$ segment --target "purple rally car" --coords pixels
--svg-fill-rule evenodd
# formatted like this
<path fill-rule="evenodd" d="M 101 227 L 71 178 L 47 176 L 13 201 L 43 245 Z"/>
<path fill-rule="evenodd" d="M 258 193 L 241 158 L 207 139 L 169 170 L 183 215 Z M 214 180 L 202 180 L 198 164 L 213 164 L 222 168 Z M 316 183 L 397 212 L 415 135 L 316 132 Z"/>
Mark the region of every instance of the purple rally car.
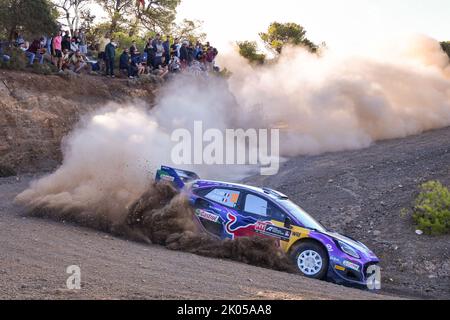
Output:
<path fill-rule="evenodd" d="M 170 182 L 183 192 L 187 194 L 194 209 L 197 220 L 204 230 L 210 234 L 221 239 L 233 239 L 237 237 L 248 237 L 257 236 L 274 238 L 278 240 L 281 248 L 292 258 L 300 273 L 309 278 L 330 280 L 336 283 L 361 287 L 366 287 L 369 276 L 370 267 L 379 263 L 379 259 L 362 243 L 345 236 L 329 231 L 285 195 L 267 188 L 258 188 L 244 185 L 213 181 L 201 180 L 195 173 L 163 166 L 157 173 L 156 180 Z"/>

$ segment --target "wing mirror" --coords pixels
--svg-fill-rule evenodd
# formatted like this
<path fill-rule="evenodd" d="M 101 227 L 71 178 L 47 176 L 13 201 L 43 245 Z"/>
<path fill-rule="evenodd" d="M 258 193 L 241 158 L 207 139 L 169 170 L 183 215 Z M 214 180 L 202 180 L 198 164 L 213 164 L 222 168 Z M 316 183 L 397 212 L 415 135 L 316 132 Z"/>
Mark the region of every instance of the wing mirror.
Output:
<path fill-rule="evenodd" d="M 292 227 L 292 221 L 290 217 L 286 217 L 284 227 L 288 229 L 291 229 Z"/>

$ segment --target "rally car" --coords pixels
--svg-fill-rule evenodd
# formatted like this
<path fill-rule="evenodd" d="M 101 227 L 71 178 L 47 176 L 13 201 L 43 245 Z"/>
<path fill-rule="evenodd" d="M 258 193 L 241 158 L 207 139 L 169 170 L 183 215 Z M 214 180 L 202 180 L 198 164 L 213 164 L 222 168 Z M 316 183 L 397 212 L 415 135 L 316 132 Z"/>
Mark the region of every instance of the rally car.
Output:
<path fill-rule="evenodd" d="M 369 267 L 378 264 L 379 260 L 374 253 L 363 244 L 350 238 L 328 230 L 301 208 L 290 200 L 286 195 L 268 188 L 259 188 L 239 184 L 202 180 L 193 172 L 163 166 L 157 173 L 156 182 L 166 181 L 171 183 L 182 192 L 186 194 L 195 212 L 196 219 L 201 227 L 210 234 L 221 239 L 234 239 L 238 237 L 251 237 L 255 236 L 270 237 L 278 240 L 281 248 L 292 258 L 300 273 L 309 278 L 329 280 L 341 284 L 356 286 L 366 286 Z"/>

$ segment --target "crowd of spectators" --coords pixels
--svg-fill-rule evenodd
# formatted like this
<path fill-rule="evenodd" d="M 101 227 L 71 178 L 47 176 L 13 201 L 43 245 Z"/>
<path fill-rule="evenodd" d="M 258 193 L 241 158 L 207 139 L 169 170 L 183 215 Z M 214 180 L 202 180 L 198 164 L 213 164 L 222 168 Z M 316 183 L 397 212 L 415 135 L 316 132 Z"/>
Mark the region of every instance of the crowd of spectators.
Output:
<path fill-rule="evenodd" d="M 209 42 L 204 44 L 199 41 L 193 43 L 189 40 L 174 38 L 169 35 L 163 37 L 159 34 L 147 40 L 145 46 L 140 49 L 134 40 L 130 47 L 123 47 L 113 39 L 104 38 L 98 43 L 88 45 L 86 30 L 80 29 L 72 33 L 68 31 L 59 31 L 51 36 L 43 36 L 30 42 L 26 41 L 20 34 L 16 35 L 14 45 L 21 50 L 26 57 L 29 65 L 49 63 L 55 66 L 60 73 L 69 70 L 75 73 L 89 72 L 102 74 L 108 77 L 127 77 L 131 79 L 137 78 L 145 74 L 157 75 L 164 78 L 167 74 L 190 73 L 196 75 L 207 75 L 212 72 L 216 72 L 220 69 L 214 64 L 218 53 L 217 49 L 211 46 Z M 0 59 L 7 61 L 12 58 L 4 54 L 0 45 Z"/>

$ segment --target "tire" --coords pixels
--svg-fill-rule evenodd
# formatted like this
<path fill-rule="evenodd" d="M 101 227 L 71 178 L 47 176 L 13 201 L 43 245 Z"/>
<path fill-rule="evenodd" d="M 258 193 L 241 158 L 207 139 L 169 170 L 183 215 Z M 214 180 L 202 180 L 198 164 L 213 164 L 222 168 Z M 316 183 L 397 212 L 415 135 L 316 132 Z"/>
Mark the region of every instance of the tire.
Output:
<path fill-rule="evenodd" d="M 302 242 L 294 246 L 292 252 L 291 257 L 297 268 L 302 275 L 309 278 L 314 279 L 322 280 L 326 277 L 328 270 L 329 263 L 329 259 L 328 255 L 326 251 L 320 244 L 313 242 Z"/>

